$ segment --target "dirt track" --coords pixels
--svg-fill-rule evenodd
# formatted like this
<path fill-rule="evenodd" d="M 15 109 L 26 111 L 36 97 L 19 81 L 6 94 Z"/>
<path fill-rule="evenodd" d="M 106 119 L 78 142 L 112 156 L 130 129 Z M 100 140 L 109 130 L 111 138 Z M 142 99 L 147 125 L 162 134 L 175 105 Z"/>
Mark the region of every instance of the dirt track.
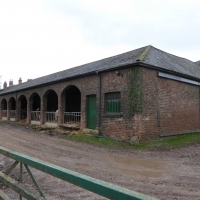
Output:
<path fill-rule="evenodd" d="M 11 124 L 0 123 L 0 146 L 58 165 L 77 172 L 115 184 L 160 199 L 200 200 L 200 144 L 194 144 L 187 147 L 166 150 L 141 150 L 117 149 L 101 147 L 75 142 L 65 140 L 57 136 L 51 136 L 34 131 L 27 127 Z M 105 199 L 97 195 L 38 171 L 33 170 L 36 177 L 42 188 L 45 193 L 47 199 L 53 200 L 70 199 Z M 11 163 L 11 161 L 0 155 L 0 166 L 5 166 Z M 4 187 L 4 191 L 9 194 L 12 199 L 18 199 L 16 194 Z M 30 184 L 31 182 L 24 173 L 25 180 Z"/>

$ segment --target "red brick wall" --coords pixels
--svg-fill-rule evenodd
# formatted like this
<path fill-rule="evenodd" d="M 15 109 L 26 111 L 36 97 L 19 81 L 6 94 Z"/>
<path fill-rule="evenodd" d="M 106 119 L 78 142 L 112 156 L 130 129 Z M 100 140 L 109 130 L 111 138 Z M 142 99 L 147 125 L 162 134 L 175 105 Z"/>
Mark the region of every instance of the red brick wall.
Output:
<path fill-rule="evenodd" d="M 128 101 L 127 80 L 127 74 L 130 69 L 125 69 L 123 70 L 119 70 L 119 72 L 124 76 L 120 76 L 116 75 L 116 71 L 113 71 L 102 74 L 102 109 L 101 114 L 102 112 L 102 124 L 101 122 L 102 127 L 102 131 L 105 136 L 110 136 L 114 138 L 122 140 L 126 140 L 133 136 L 133 125 L 134 121 L 133 118 L 129 118 L 128 115 Z M 105 106 L 104 108 L 105 102 L 104 103 L 105 97 L 105 93 L 109 93 L 107 92 L 120 92 L 121 96 L 121 115 L 117 116 L 113 115 L 106 115 L 105 112 Z"/>
<path fill-rule="evenodd" d="M 143 104 L 143 113 L 137 114 L 131 118 L 128 117 L 128 101 L 127 78 L 127 74 L 130 69 L 117 70 L 124 76 L 118 76 L 115 71 L 105 72 L 101 74 L 102 80 L 102 88 L 101 99 L 102 103 L 101 114 L 101 132 L 106 136 L 112 137 L 117 139 L 126 140 L 130 139 L 134 135 L 138 136 L 140 140 L 146 141 L 149 140 L 154 140 L 158 139 L 160 134 L 167 133 L 176 133 L 188 131 L 189 132 L 199 130 L 199 87 L 192 85 L 159 77 L 157 75 L 158 71 L 146 68 L 141 68 L 143 76 L 144 95 Z M 39 94 L 40 98 L 42 99 L 47 91 L 51 89 L 57 93 L 58 97 L 58 107 L 61 112 L 63 112 L 64 107 L 61 93 L 70 85 L 74 85 L 81 91 L 81 130 L 86 127 L 86 103 L 87 95 L 96 95 L 97 99 L 97 129 L 98 127 L 99 87 L 99 74 L 94 74 L 92 75 L 62 82 L 15 93 L 0 96 L 0 103 L 4 97 L 8 102 L 11 97 L 14 97 L 17 102 L 21 95 L 25 95 L 28 103 L 27 108 L 31 110 L 29 103 L 31 95 L 35 92 Z M 121 114 L 117 116 L 105 115 L 104 101 L 105 93 L 109 92 L 120 92 L 121 96 Z M 158 127 L 158 110 L 160 113 L 160 124 Z M 45 101 L 42 101 L 41 104 L 44 111 L 45 106 Z M 62 122 L 62 116 L 59 117 L 59 122 Z M 30 114 L 27 120 L 27 122 L 30 122 Z"/>
<path fill-rule="evenodd" d="M 143 69 L 144 98 L 144 104 L 142 116 L 142 128 L 139 133 L 141 140 L 154 140 L 159 138 L 159 134 L 173 133 L 190 132 L 199 130 L 199 87 L 194 85 L 163 78 L 157 76 L 158 71 L 149 69 Z M 160 126 L 158 126 L 158 119 L 159 121 L 158 110 L 160 113 Z"/>

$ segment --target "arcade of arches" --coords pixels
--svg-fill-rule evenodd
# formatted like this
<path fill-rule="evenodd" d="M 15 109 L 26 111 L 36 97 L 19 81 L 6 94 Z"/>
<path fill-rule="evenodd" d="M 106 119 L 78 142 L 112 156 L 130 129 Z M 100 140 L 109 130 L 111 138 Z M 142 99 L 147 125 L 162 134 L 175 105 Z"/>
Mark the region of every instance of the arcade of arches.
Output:
<path fill-rule="evenodd" d="M 60 99 L 55 91 L 51 89 L 46 91 L 43 96 L 35 92 L 31 94 L 29 98 L 25 95 L 21 95 L 19 98 L 12 97 L 8 99 L 2 99 L 1 104 L 0 119 L 14 121 L 23 121 L 29 124 L 37 124 L 41 125 L 45 123 L 45 124 L 55 126 L 59 124 L 64 124 L 64 125 L 76 128 L 80 128 L 81 114 L 81 92 L 75 85 L 71 85 L 65 88 L 60 97 Z M 59 107 L 59 101 L 62 106 Z"/>
<path fill-rule="evenodd" d="M 48 81 L 43 84 L 38 83 L 36 78 L 30 86 L 26 81 L 22 86 L 18 85 L 9 87 L 0 91 L 0 120 L 14 121 L 26 124 L 33 124 L 59 127 L 68 129 L 79 130 L 82 132 L 96 133 L 121 140 L 127 140 L 133 133 L 133 128 L 134 119 L 126 117 L 127 109 L 127 82 L 125 74 L 129 73 L 129 69 L 124 69 L 120 71 L 125 75 L 123 77 L 116 75 L 116 70 L 104 72 L 100 74 L 95 73 L 90 75 L 73 77 L 56 81 L 56 74 L 41 78 L 37 80 Z"/>

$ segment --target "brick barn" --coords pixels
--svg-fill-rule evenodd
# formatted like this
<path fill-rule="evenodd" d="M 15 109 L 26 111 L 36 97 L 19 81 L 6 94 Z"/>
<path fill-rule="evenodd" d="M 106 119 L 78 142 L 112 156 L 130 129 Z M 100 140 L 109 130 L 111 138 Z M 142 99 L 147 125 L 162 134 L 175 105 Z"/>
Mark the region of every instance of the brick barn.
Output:
<path fill-rule="evenodd" d="M 24 82 L 20 79 L 18 85 L 14 85 L 11 80 L 8 85 L 5 81 L 4 87 L 0 92 L 0 120 L 17 121 L 23 120 L 28 124 L 33 124 L 53 126 L 63 126 L 80 129 L 81 132 L 86 128 L 96 130 L 102 135 L 122 140 L 128 140 L 135 135 L 142 141 L 155 140 L 166 136 L 196 132 L 200 131 L 200 61 L 194 62 L 165 52 L 151 46 L 147 46 L 132 51 L 66 70 Z"/>

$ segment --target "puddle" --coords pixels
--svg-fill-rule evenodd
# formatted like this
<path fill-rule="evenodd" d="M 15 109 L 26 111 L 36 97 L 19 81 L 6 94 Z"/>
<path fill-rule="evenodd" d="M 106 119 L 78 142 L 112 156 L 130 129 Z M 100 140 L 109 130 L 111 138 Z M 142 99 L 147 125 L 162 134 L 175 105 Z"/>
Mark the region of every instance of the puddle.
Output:
<path fill-rule="evenodd" d="M 115 167 L 123 173 L 126 174 L 133 176 L 135 176 L 139 175 L 145 177 L 150 177 L 155 178 L 160 177 L 166 174 L 168 167 L 169 167 L 168 162 L 166 159 L 154 158 L 143 158 L 125 157 L 121 157 L 123 156 L 116 157 L 116 156 L 110 159 L 111 160 L 116 163 Z"/>
<path fill-rule="evenodd" d="M 83 167 L 89 167 L 89 165 L 84 163 L 77 163 L 74 165 L 78 166 Z"/>
<path fill-rule="evenodd" d="M 137 158 L 129 157 L 131 158 L 123 157 L 114 157 L 114 162 L 125 165 L 133 167 L 136 166 L 153 169 L 155 170 L 164 168 L 166 165 L 167 163 L 168 162 L 161 159 L 158 159 L 154 158 L 156 159 L 141 158 Z"/>
<path fill-rule="evenodd" d="M 165 174 L 161 171 L 151 171 L 147 170 L 147 171 L 139 169 L 133 169 L 135 170 L 127 169 L 124 168 L 120 170 L 123 174 L 129 174 L 127 175 L 137 176 L 138 174 L 145 177 L 150 177 L 155 178 L 163 176 Z"/>
<path fill-rule="evenodd" d="M 157 178 L 155 177 L 160 177 L 164 174 L 162 172 L 158 171 L 139 171 L 138 173 L 142 176 L 148 177 L 152 177 Z"/>

